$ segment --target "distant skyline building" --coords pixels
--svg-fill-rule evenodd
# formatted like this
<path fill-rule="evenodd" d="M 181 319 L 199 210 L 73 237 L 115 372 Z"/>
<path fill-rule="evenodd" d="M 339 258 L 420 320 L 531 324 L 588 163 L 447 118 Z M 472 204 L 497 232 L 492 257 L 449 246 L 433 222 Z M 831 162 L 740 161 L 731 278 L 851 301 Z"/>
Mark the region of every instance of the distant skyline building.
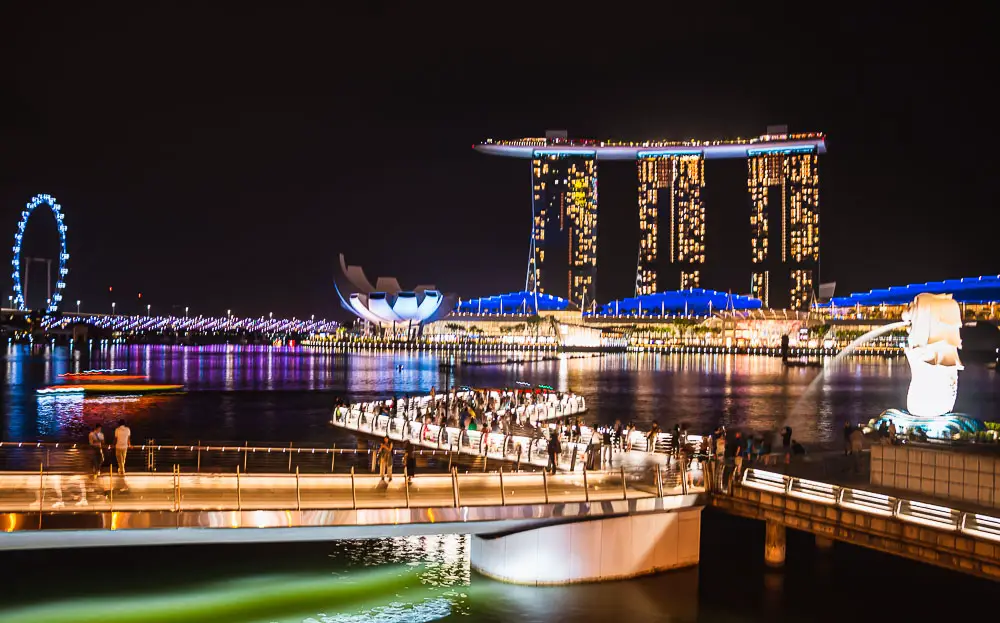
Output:
<path fill-rule="evenodd" d="M 587 155 L 564 156 L 556 151 L 538 150 L 532 160 L 532 201 L 533 227 L 525 290 L 542 294 L 551 294 L 571 301 L 581 308 L 595 301 L 597 260 L 597 172 L 595 158 Z"/>
<path fill-rule="evenodd" d="M 761 299 L 765 307 L 808 309 L 819 281 L 819 155 L 826 152 L 825 137 L 822 133 L 790 134 L 785 126 L 770 126 L 767 133 L 757 138 L 707 141 L 652 141 L 636 142 L 569 139 L 565 131 L 548 131 L 545 137 L 505 141 L 488 140 L 473 147 L 484 154 L 531 159 L 533 224 L 525 290 L 565 297 L 577 305 L 589 307 L 596 297 L 598 196 L 597 191 L 597 160 L 632 160 L 637 164 L 639 228 L 635 289 L 636 296 L 674 290 L 706 287 L 704 269 L 711 240 L 706 230 L 705 179 L 705 159 L 747 158 L 748 166 L 750 276 L 748 294 Z M 734 214 L 733 226 L 745 227 L 746 216 Z"/>
<path fill-rule="evenodd" d="M 638 157 L 639 189 L 639 255 L 636 280 L 636 297 L 669 290 L 699 288 L 701 284 L 701 268 L 705 261 L 705 208 L 701 196 L 704 185 L 704 158 L 700 152 L 683 155 L 652 155 Z"/>

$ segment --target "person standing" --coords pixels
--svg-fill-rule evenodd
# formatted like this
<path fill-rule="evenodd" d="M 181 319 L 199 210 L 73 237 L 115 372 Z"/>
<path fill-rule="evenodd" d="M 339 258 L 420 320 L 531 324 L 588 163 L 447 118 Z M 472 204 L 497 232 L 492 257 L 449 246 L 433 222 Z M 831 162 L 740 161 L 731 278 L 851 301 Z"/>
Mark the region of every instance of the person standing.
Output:
<path fill-rule="evenodd" d="M 409 485 L 412 481 L 416 468 L 416 463 L 415 456 L 411 442 L 408 439 L 404 444 L 404 455 L 403 453 L 404 466 L 406 470 L 406 478 Z"/>
<path fill-rule="evenodd" d="M 120 419 L 119 424 L 114 433 L 116 457 L 118 473 L 125 474 L 125 466 L 128 450 L 130 446 L 130 440 L 131 432 L 124 419 Z"/>
<path fill-rule="evenodd" d="M 613 445 L 614 441 L 611 429 L 608 427 L 601 429 L 600 433 L 602 442 L 601 451 L 601 464 L 602 468 L 610 469 L 612 464 Z"/>
<path fill-rule="evenodd" d="M 790 462 L 791 454 L 791 450 L 792 430 L 790 426 L 785 426 L 782 432 L 782 448 L 786 465 Z"/>
<path fill-rule="evenodd" d="M 90 449 L 92 466 L 95 477 L 99 475 L 104 459 L 103 447 L 105 439 L 103 434 L 101 425 L 98 422 L 90 432 L 88 436 L 88 444 Z"/>
<path fill-rule="evenodd" d="M 849 439 L 850 445 L 850 449 L 853 459 L 853 467 L 855 474 L 860 473 L 861 469 L 861 455 L 863 447 L 863 442 L 864 436 L 860 428 L 856 427 L 852 430 Z"/>
<path fill-rule="evenodd" d="M 547 448 L 549 458 L 547 468 L 552 474 L 556 474 L 557 464 L 557 458 L 561 451 L 561 446 L 558 433 L 551 430 Z"/>
<path fill-rule="evenodd" d="M 385 436 L 382 441 L 378 450 L 378 460 L 380 477 L 382 482 L 391 482 L 392 478 L 392 453 L 393 445 L 389 437 Z"/>

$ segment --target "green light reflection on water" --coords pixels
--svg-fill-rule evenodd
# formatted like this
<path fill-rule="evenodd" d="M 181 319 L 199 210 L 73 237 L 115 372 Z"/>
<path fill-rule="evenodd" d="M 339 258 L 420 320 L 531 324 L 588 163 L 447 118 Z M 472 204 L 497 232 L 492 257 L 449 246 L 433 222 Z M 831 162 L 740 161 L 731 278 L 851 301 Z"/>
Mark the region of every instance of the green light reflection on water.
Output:
<path fill-rule="evenodd" d="M 153 586 L 128 594 L 103 593 L 97 596 L 60 599 L 55 595 L 46 601 L 7 608 L 0 606 L 0 621 L 7 623 L 129 623 L 140 621 L 147 623 L 203 622 L 210 623 L 354 623 L 362 621 L 428 623 L 465 610 L 463 587 L 469 583 L 467 538 L 459 535 L 445 535 L 368 541 L 349 541 L 318 545 L 330 552 L 332 571 L 249 575 L 162 591 Z"/>

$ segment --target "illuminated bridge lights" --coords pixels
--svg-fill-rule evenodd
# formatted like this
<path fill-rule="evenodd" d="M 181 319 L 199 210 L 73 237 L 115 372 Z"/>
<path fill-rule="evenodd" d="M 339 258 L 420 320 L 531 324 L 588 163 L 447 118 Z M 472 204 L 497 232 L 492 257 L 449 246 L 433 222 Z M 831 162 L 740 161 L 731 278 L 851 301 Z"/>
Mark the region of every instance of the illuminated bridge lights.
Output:
<path fill-rule="evenodd" d="M 341 327 L 335 321 L 270 318 L 242 318 L 233 316 L 215 317 L 131 316 L 117 315 L 75 315 L 47 319 L 42 323 L 47 330 L 64 329 L 76 323 L 83 323 L 102 329 L 125 333 L 139 334 L 144 333 L 184 332 L 205 334 L 214 333 L 249 333 L 271 335 L 334 333 Z"/>
<path fill-rule="evenodd" d="M 65 286 L 64 277 L 69 273 L 66 264 L 71 255 L 67 252 L 66 233 L 68 228 L 63 222 L 64 218 L 60 205 L 55 198 L 47 194 L 40 194 L 33 197 L 26 205 L 26 209 L 22 211 L 17 231 L 14 239 L 12 265 L 13 269 L 12 274 L 14 298 L 13 303 L 15 308 L 22 311 L 27 311 L 27 305 L 21 281 L 21 253 L 23 237 L 28 221 L 36 209 L 43 205 L 47 205 L 56 219 L 60 248 L 58 267 L 58 274 L 60 278 L 56 284 L 55 290 L 47 295 L 46 312 L 51 313 L 56 311 L 63 297 L 61 293 Z"/>

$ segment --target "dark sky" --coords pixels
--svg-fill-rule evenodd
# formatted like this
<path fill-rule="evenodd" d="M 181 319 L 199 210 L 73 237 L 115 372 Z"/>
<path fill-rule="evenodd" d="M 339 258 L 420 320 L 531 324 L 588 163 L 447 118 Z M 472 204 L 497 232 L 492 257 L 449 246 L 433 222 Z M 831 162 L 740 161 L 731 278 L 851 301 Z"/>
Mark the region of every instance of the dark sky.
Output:
<path fill-rule="evenodd" d="M 0 14 L 0 217 L 11 240 L 22 204 L 35 193 L 51 193 L 64 205 L 71 255 L 66 310 L 79 297 L 85 309 L 138 308 L 137 294 L 159 311 L 191 305 L 192 312 L 337 316 L 331 276 L 340 251 L 370 275 L 395 274 L 405 286 L 428 282 L 465 296 L 515 290 L 523 286 L 530 216 L 528 164 L 474 153 L 469 146 L 483 139 L 542 135 L 547 128 L 566 128 L 572 136 L 603 138 L 718 138 L 759 135 L 769 123 L 828 133 L 828 155 L 821 160 L 822 278 L 838 281 L 838 294 L 888 285 L 997 272 L 996 111 L 993 39 L 975 16 L 906 13 L 790 14 L 758 4 L 741 14 L 718 10 L 692 16 L 660 3 L 623 3 L 615 15 L 587 9 L 584 4 L 548 3 L 464 3 L 436 13 L 437 3 L 371 4 L 367 12 L 339 2 L 292 10 L 283 3 L 126 4 L 20 2 Z M 600 165 L 599 299 L 632 294 L 637 241 L 635 169 L 627 163 Z M 718 161 L 707 166 L 708 256 L 727 268 L 708 287 L 745 292 L 748 249 L 730 244 L 749 223 L 744 163 Z M 37 225 L 27 237 L 46 238 Z"/>

